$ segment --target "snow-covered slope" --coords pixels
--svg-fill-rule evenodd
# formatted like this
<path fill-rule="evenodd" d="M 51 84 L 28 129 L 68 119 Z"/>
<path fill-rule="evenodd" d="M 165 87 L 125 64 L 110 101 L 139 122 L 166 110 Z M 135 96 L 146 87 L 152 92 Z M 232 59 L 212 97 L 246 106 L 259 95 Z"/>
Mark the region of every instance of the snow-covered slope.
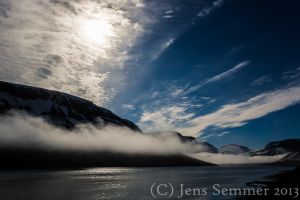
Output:
<path fill-rule="evenodd" d="M 257 155 L 270 156 L 284 154 L 296 153 L 300 153 L 300 139 L 287 139 L 289 140 L 285 140 L 273 142 L 268 143 L 263 149 L 256 151 L 252 152 L 252 155 Z"/>
<path fill-rule="evenodd" d="M 243 154 L 250 152 L 251 150 L 247 147 L 235 144 L 227 144 L 229 145 L 225 145 L 221 147 L 220 146 L 219 152 L 223 154 L 232 154 L 236 155 Z"/>
<path fill-rule="evenodd" d="M 135 124 L 128 120 L 120 118 L 109 110 L 98 106 L 87 100 L 74 96 L 65 93 L 38 88 L 0 81 L 0 114 L 5 114 L 11 110 L 15 110 L 22 111 L 34 116 L 42 117 L 52 124 L 68 128 L 73 128 L 76 124 L 83 123 L 91 123 L 98 126 L 104 126 L 108 124 L 111 125 L 127 127 L 135 131 L 141 131 Z"/>

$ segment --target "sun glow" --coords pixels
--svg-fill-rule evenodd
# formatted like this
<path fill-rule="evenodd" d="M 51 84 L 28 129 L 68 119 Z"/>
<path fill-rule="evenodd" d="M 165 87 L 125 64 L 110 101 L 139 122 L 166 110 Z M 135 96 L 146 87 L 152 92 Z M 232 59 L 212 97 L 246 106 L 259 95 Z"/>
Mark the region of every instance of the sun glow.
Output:
<path fill-rule="evenodd" d="M 109 45 L 109 41 L 111 37 L 115 36 L 114 29 L 114 27 L 107 21 L 109 20 L 99 19 L 88 19 L 81 24 L 81 33 L 84 40 L 95 45 L 102 45 L 107 46 Z"/>

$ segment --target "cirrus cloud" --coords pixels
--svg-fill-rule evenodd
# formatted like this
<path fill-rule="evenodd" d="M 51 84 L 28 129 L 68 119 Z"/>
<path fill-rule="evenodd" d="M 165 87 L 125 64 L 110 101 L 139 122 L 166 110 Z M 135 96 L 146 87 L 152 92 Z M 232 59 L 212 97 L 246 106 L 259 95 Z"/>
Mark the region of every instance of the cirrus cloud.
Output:
<path fill-rule="evenodd" d="M 284 109 L 288 107 L 296 104 L 300 102 L 300 86 L 298 83 L 297 85 L 291 86 L 287 88 L 278 89 L 274 91 L 266 92 L 260 94 L 249 99 L 245 101 L 233 104 L 228 104 L 224 105 L 216 111 L 208 114 L 193 118 L 190 122 L 191 124 L 189 127 L 180 129 L 186 135 L 190 135 L 197 136 L 203 132 L 207 128 L 212 126 L 219 128 L 228 128 L 239 127 L 244 125 L 251 120 L 259 118 L 265 116 L 270 113 Z"/>
<path fill-rule="evenodd" d="M 111 99 L 115 93 L 115 87 L 106 87 L 106 82 L 112 77 L 111 70 L 124 68 L 124 64 L 130 57 L 128 50 L 137 40 L 143 32 L 143 22 L 138 21 L 138 16 L 144 19 L 144 23 L 147 17 L 144 11 L 143 2 L 139 0 L 126 0 L 121 2 L 109 0 L 100 1 L 94 0 L 67 1 L 63 0 L 42 0 L 18 1 L 0 0 L 0 79 L 5 81 L 14 82 L 57 90 L 73 94 L 93 101 L 99 105 L 102 105 Z"/>

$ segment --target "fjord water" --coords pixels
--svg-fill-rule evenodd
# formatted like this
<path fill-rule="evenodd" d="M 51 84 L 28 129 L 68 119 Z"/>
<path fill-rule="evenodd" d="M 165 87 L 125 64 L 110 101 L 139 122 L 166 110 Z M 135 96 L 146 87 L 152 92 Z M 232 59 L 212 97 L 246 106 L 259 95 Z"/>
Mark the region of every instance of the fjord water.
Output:
<path fill-rule="evenodd" d="M 178 199 L 177 196 L 180 196 L 180 184 L 184 184 L 185 187 L 196 188 L 207 188 L 210 190 L 214 184 L 219 184 L 223 187 L 244 187 L 245 183 L 257 180 L 262 180 L 263 177 L 283 171 L 292 169 L 291 167 L 253 166 L 239 166 L 200 167 L 173 167 L 151 168 L 97 168 L 78 170 L 33 170 L 11 171 L 0 171 L 0 199 L 9 200 L 89 200 L 118 199 L 135 200 L 154 199 L 151 195 L 150 189 L 153 183 L 162 184 L 167 183 L 171 183 L 175 191 L 174 196 L 170 199 Z M 180 199 L 225 199 L 221 196 L 213 196 L 209 191 L 207 195 L 199 196 L 186 196 Z"/>

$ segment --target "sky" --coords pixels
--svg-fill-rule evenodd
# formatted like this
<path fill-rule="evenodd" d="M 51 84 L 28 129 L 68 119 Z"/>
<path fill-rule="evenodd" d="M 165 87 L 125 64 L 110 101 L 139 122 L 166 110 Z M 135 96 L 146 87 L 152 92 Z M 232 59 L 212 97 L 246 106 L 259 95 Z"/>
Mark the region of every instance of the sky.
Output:
<path fill-rule="evenodd" d="M 36 86 L 66 92 L 92 101 L 98 105 L 110 109 L 120 116 L 136 123 L 144 132 L 175 130 L 185 135 L 193 136 L 219 146 L 231 143 L 242 144 L 254 149 L 264 146 L 267 142 L 289 138 L 299 138 L 300 130 L 300 63 L 299 56 L 300 48 L 299 3 L 295 0 L 284 1 L 198 0 L 154 0 L 150 1 L 134 0 L 79 0 L 75 1 L 53 0 L 0 0 L 0 80 Z"/>

